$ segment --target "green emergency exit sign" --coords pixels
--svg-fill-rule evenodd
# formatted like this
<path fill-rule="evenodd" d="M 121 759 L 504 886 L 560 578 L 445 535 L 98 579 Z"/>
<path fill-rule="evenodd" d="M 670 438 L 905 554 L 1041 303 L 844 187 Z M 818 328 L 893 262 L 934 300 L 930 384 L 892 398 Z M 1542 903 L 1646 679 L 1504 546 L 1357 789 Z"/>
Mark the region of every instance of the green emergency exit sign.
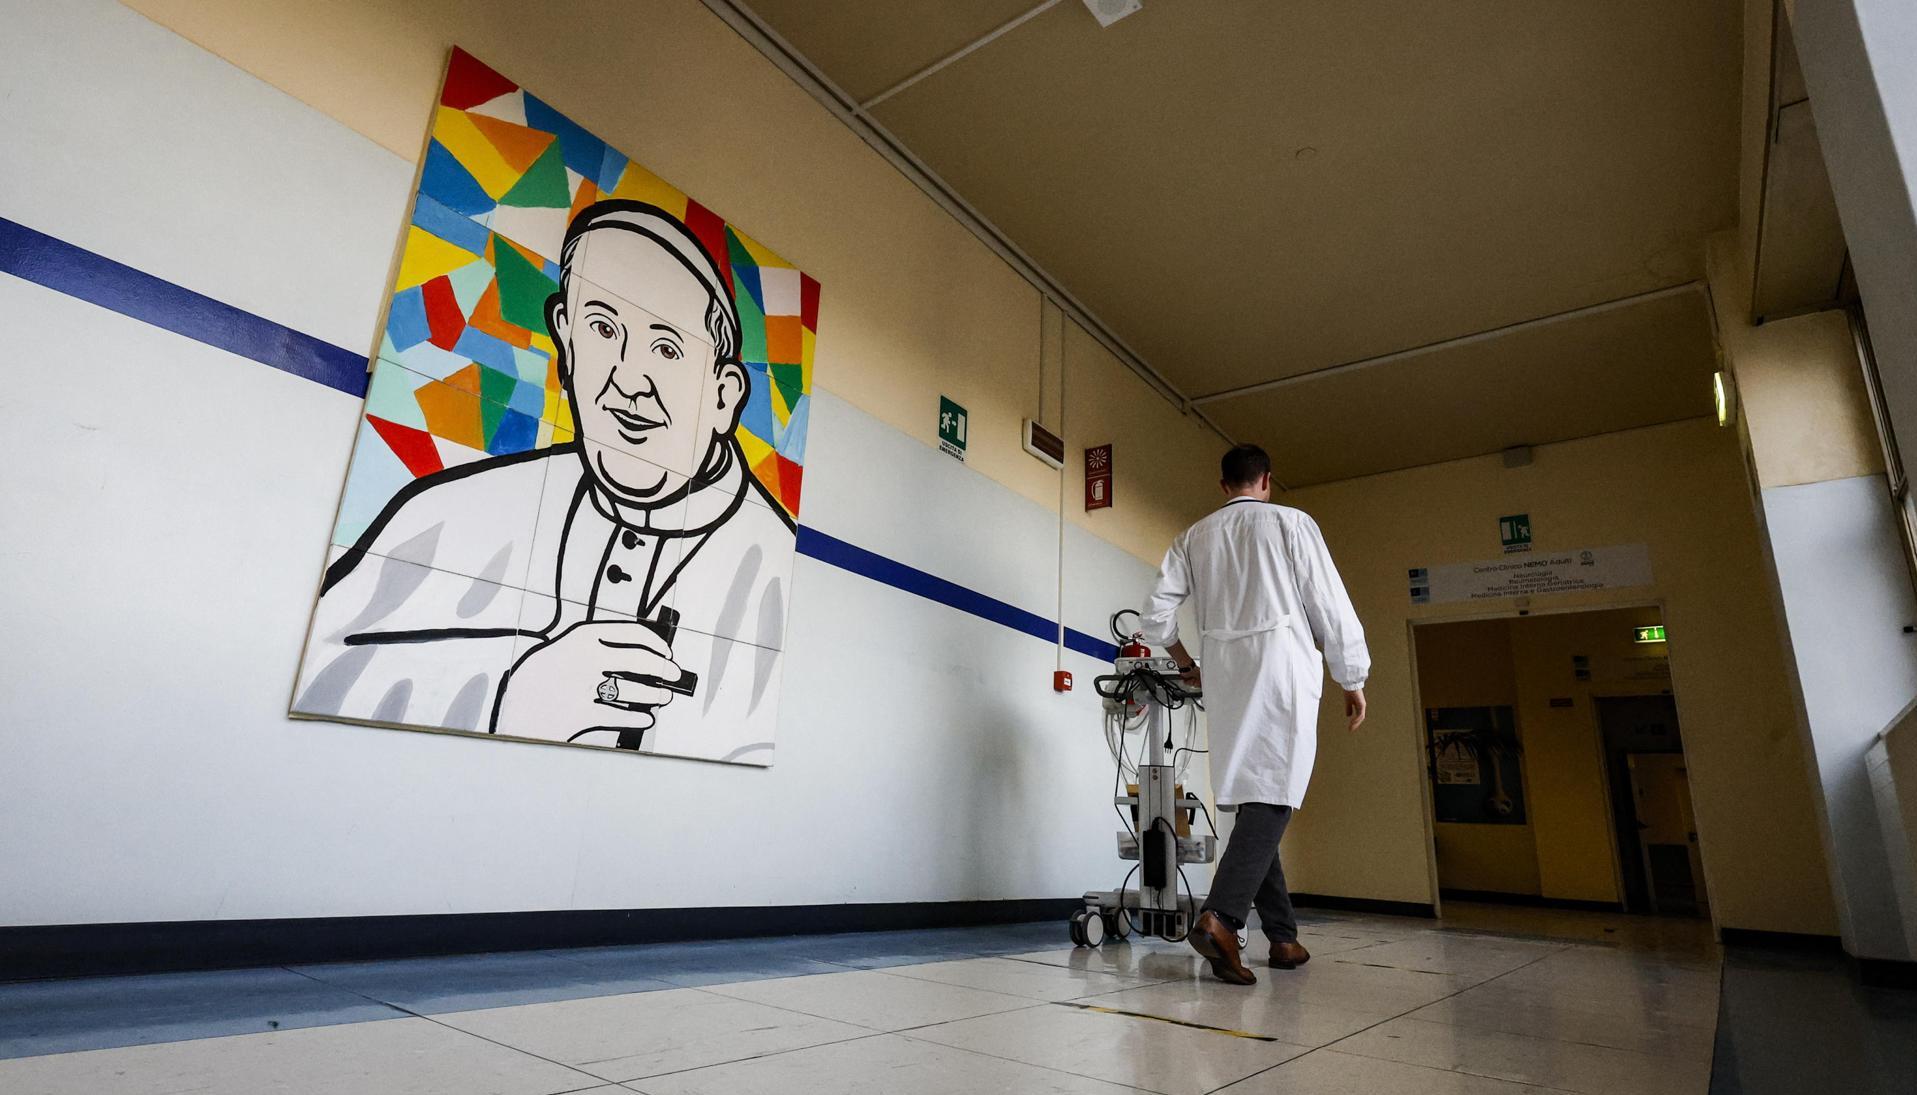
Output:
<path fill-rule="evenodd" d="M 1528 514 L 1519 514 L 1500 517 L 1499 522 L 1500 537 L 1504 553 L 1524 552 L 1532 549 L 1532 533 L 1531 524 Z"/>
<path fill-rule="evenodd" d="M 1664 625 L 1649 625 L 1634 628 L 1634 642 L 1639 644 L 1658 643 L 1666 642 L 1666 633 Z"/>
<path fill-rule="evenodd" d="M 967 443 L 968 416 L 966 409 L 947 397 L 941 396 L 938 423 L 939 446 L 942 451 L 964 462 Z"/>

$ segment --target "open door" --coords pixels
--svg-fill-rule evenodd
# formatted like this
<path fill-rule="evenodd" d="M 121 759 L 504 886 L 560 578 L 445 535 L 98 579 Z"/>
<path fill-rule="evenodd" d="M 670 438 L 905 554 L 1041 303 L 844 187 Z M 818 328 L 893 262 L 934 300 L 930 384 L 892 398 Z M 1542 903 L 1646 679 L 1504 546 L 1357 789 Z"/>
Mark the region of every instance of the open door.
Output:
<path fill-rule="evenodd" d="M 1639 843 L 1651 912 L 1700 916 L 1708 913 L 1686 766 L 1681 753 L 1631 753 L 1627 759 Z"/>

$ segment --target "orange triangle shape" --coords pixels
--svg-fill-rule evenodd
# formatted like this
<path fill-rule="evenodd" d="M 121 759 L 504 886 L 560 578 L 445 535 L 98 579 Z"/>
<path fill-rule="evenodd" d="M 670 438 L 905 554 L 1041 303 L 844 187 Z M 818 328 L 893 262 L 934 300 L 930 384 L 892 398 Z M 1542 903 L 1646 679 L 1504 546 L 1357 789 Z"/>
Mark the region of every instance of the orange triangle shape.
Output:
<path fill-rule="evenodd" d="M 600 193 L 594 182 L 590 179 L 582 179 L 574 199 L 568 218 L 568 224 L 576 219 L 582 210 L 587 206 L 599 200 Z"/>
<path fill-rule="evenodd" d="M 753 466 L 754 477 L 764 486 L 776 496 L 781 486 L 775 453 L 768 452 L 766 456 Z"/>
<path fill-rule="evenodd" d="M 466 116 L 514 171 L 524 174 L 555 139 L 555 135 L 482 114 L 470 114 Z"/>
<path fill-rule="evenodd" d="M 467 366 L 443 378 L 443 383 L 455 389 L 476 395 L 480 393 L 479 365 L 470 363 Z"/>
<path fill-rule="evenodd" d="M 530 348 L 530 336 L 528 331 L 504 320 L 500 309 L 498 285 L 496 280 L 487 286 L 468 319 L 468 324 L 484 333 L 498 338 L 521 349 Z"/>

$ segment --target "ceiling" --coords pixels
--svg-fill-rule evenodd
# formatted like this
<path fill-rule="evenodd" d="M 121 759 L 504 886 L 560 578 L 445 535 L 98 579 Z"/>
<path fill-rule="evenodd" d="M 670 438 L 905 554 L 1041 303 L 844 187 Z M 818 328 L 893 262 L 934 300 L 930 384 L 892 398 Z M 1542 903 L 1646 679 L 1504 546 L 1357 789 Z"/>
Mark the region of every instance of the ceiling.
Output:
<path fill-rule="evenodd" d="M 866 113 L 1234 438 L 1263 442 L 1292 486 L 1708 414 L 1713 358 L 1705 294 L 1654 292 L 1701 278 L 1705 237 L 1735 221 L 1741 48 L 1738 0 L 1604 0 L 1439 5 L 1426 0 L 1270 0 L 1146 1 L 1143 10 L 1103 30 L 1079 0 L 1063 0 L 868 109 Z M 853 98 L 864 103 L 1036 7 L 1035 0 L 743 0 L 753 14 Z M 1513 330 L 1243 394 L 1208 397 L 1516 325 Z"/>

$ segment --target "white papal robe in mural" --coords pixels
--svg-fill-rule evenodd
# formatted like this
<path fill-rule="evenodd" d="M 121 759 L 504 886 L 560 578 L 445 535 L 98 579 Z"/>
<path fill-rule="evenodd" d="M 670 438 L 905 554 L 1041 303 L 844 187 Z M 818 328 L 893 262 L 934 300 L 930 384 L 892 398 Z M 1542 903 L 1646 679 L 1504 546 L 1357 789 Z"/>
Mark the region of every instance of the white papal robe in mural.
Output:
<path fill-rule="evenodd" d="M 716 461 L 677 496 L 647 510 L 616 506 L 592 485 L 576 443 L 459 467 L 419 481 L 387 508 L 384 518 L 330 565 L 308 644 L 307 668 L 296 690 L 294 712 L 404 725 L 484 731 L 490 728 L 503 677 L 525 653 L 583 621 L 658 621 L 672 608 L 680 617 L 670 650 L 676 664 L 700 676 L 694 696 L 675 696 L 643 737 L 643 751 L 758 763 L 770 763 L 795 529 L 747 469 L 735 441 L 715 446 Z M 583 743 L 613 745 L 619 735 L 609 729 L 576 737 Z M 574 708 L 591 697 L 549 697 L 552 711 Z M 566 741 L 578 728 L 557 720 L 545 736 Z"/>
<path fill-rule="evenodd" d="M 1165 557 L 1154 589 L 1142 613 L 1144 642 L 1160 648 L 1178 640 L 1177 612 L 1189 598 L 1202 636 L 1201 659 L 1212 785 L 1218 804 L 1260 803 L 1301 806 L 1315 759 L 1317 718 L 1325 663 L 1343 689 L 1360 689 L 1369 675 L 1370 659 L 1362 628 L 1316 523 L 1300 510 L 1241 497 L 1230 502 L 1180 534 Z"/>

